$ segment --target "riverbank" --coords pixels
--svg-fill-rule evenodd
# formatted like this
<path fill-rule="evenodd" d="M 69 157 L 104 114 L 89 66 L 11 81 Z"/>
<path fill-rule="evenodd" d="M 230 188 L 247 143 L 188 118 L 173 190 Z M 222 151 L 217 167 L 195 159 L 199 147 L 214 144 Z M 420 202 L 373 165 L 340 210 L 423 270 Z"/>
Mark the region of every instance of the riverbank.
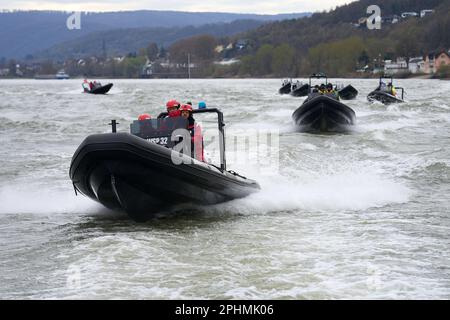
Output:
<path fill-rule="evenodd" d="M 192 77 L 192 79 L 237 79 L 235 80 L 243 79 L 247 80 L 254 79 L 279 79 L 283 78 L 287 79 L 291 78 L 294 79 L 309 78 L 310 75 L 302 75 L 294 77 L 287 76 L 285 77 L 279 77 L 271 75 L 269 76 L 252 77 L 250 76 L 220 77 Z M 150 79 L 157 80 L 172 79 L 177 80 L 189 78 L 187 76 L 184 78 L 156 77 L 152 78 L 132 77 L 106 77 L 104 76 L 100 77 L 92 76 L 80 77 L 76 76 L 69 78 L 73 80 L 95 79 L 99 80 L 106 79 L 124 79 L 122 80 L 131 79 Z M 406 79 L 429 80 L 435 79 L 446 80 L 450 80 L 450 75 L 446 75 L 442 76 L 436 74 L 432 75 L 420 74 L 422 75 L 411 75 L 407 76 L 403 75 L 393 75 L 394 78 L 401 79 Z M 357 75 L 331 76 L 328 78 L 351 79 L 377 79 L 381 76 L 379 74 L 373 75 L 363 75 L 359 74 Z M 37 80 L 41 81 L 52 80 L 66 80 L 68 79 L 45 78 L 23 77 L 0 77 L 0 80 Z"/>

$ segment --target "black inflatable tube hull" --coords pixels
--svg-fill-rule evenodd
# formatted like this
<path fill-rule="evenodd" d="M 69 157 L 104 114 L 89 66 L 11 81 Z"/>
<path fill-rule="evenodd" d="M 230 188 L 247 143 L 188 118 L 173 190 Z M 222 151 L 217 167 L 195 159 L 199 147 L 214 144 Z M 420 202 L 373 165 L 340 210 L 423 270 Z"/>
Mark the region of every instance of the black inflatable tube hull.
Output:
<path fill-rule="evenodd" d="M 290 83 L 289 83 L 285 85 L 279 89 L 279 94 L 290 94 L 291 92 L 291 88 L 292 84 Z"/>
<path fill-rule="evenodd" d="M 367 96 L 368 101 L 372 102 L 374 101 L 378 101 L 384 104 L 401 103 L 405 102 L 404 101 L 386 92 L 376 90 L 372 92 Z"/>
<path fill-rule="evenodd" d="M 349 85 L 339 91 L 339 97 L 343 100 L 352 100 L 356 98 L 358 94 L 358 90 L 353 87 L 352 85 Z"/>
<path fill-rule="evenodd" d="M 105 94 L 109 92 L 113 86 L 113 84 L 111 83 L 104 86 L 99 87 L 89 91 L 90 90 L 85 90 L 86 93 L 93 94 Z"/>
<path fill-rule="evenodd" d="M 308 95 L 310 91 L 310 87 L 309 84 L 305 84 L 300 87 L 294 90 L 292 90 L 291 95 L 295 97 L 303 97 Z"/>
<path fill-rule="evenodd" d="M 330 97 L 323 95 L 319 95 L 310 99 L 309 99 L 300 107 L 294 112 L 292 117 L 299 131 L 306 132 L 341 132 L 348 131 L 350 127 L 356 123 L 356 114 L 351 108 Z"/>
<path fill-rule="evenodd" d="M 127 133 L 110 134 L 92 135 L 85 139 L 73 156 L 70 171 L 70 177 L 76 189 L 83 194 L 110 209 L 124 211 L 133 219 L 137 221 L 146 221 L 162 210 L 181 204 L 190 203 L 204 205 L 211 205 L 245 197 L 259 190 L 259 185 L 254 181 L 228 172 L 224 172 L 213 166 L 194 160 L 190 157 L 182 156 L 192 163 L 177 165 L 172 162 L 172 150 L 151 143 Z"/>

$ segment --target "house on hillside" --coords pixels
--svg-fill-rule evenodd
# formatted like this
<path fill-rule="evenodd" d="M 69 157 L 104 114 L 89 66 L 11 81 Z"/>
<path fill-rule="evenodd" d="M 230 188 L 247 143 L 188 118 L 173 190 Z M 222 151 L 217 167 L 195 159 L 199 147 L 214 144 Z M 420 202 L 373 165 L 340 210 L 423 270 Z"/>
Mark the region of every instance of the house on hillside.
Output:
<path fill-rule="evenodd" d="M 450 65 L 450 53 L 449 51 L 441 50 L 435 57 L 435 68 L 437 71 L 440 67 Z"/>
<path fill-rule="evenodd" d="M 409 63 L 409 70 L 412 74 L 423 73 L 424 71 L 425 62 L 423 58 L 424 57 L 417 57 L 413 58 L 410 58 Z"/>
<path fill-rule="evenodd" d="M 402 18 L 404 19 L 412 17 L 417 17 L 420 15 L 416 12 L 403 12 L 401 15 Z"/>
<path fill-rule="evenodd" d="M 387 74 L 392 74 L 405 73 L 409 71 L 407 61 L 403 58 L 399 58 L 395 61 L 389 60 L 385 60 L 384 65 L 384 72 Z"/>
<path fill-rule="evenodd" d="M 441 66 L 450 65 L 450 55 L 448 51 L 442 50 L 438 51 L 427 54 L 424 59 L 425 61 L 424 68 L 424 72 L 428 74 L 432 74 L 436 72 Z"/>
<path fill-rule="evenodd" d="M 219 45 L 217 46 L 216 46 L 214 50 L 216 53 L 220 53 L 224 51 L 224 49 L 225 49 L 223 45 Z"/>
<path fill-rule="evenodd" d="M 236 47 L 238 50 L 242 50 L 246 48 L 248 45 L 248 40 L 241 39 L 236 42 Z"/>
<path fill-rule="evenodd" d="M 357 27 L 362 28 L 366 27 L 367 23 L 367 17 L 362 17 L 359 19 L 358 20 L 357 24 L 354 25 Z"/>
<path fill-rule="evenodd" d="M 436 11 L 434 10 L 430 10 L 426 9 L 428 10 L 422 10 L 420 13 L 420 18 L 422 18 L 426 16 L 427 15 L 432 14 Z"/>

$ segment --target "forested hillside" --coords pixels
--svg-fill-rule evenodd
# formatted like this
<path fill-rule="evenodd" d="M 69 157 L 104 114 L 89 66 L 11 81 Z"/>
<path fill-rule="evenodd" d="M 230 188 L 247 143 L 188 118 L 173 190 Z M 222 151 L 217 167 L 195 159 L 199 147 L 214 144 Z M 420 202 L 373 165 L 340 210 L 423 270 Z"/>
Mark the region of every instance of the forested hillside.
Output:
<path fill-rule="evenodd" d="M 424 54 L 440 48 L 450 48 L 450 0 L 387 0 L 381 1 L 363 0 L 337 8 L 333 12 L 315 14 L 308 18 L 273 23 L 265 25 L 240 37 L 245 37 L 249 42 L 248 51 L 242 56 L 243 62 L 239 71 L 241 75 L 266 75 L 271 74 L 282 76 L 305 74 L 319 70 L 326 72 L 332 75 L 340 75 L 354 72 L 358 65 L 363 65 L 380 58 L 410 57 Z M 370 4 L 378 4 L 382 10 L 382 16 L 397 14 L 407 11 L 414 11 L 419 12 L 425 9 L 436 9 L 435 13 L 423 18 L 411 18 L 403 20 L 399 24 L 383 23 L 381 30 L 369 30 L 364 27 L 357 28 L 354 24 L 362 17 L 367 17 L 366 10 Z"/>
<path fill-rule="evenodd" d="M 245 50 L 237 52 L 235 56 L 242 60 L 241 66 L 221 70 L 220 74 L 247 76 L 291 76 L 304 75 L 320 70 L 336 76 L 354 73 L 357 68 L 372 63 L 376 59 L 419 56 L 441 48 L 450 48 L 450 0 L 362 0 L 338 8 L 330 12 L 317 13 L 307 18 L 277 22 L 264 25 L 253 31 L 233 37 L 230 41 L 245 38 L 248 44 Z M 425 9 L 435 9 L 435 13 L 421 18 L 402 19 L 398 24 L 383 23 L 381 30 L 370 30 L 363 25 L 359 27 L 355 26 L 360 18 L 370 16 L 366 12 L 367 6 L 377 3 L 381 8 L 383 17 L 410 11 L 420 12 Z"/>
<path fill-rule="evenodd" d="M 47 59 L 63 61 L 67 59 L 80 58 L 105 54 L 108 56 L 120 56 L 139 51 L 140 48 L 144 48 L 150 43 L 155 43 L 160 47 L 167 47 L 176 41 L 198 35 L 207 34 L 218 37 L 222 37 L 229 36 L 256 28 L 265 23 L 263 21 L 251 20 L 239 20 L 229 23 L 223 23 L 203 25 L 198 27 L 194 26 L 165 28 L 151 28 L 119 29 L 96 32 L 87 35 L 73 40 L 61 43 L 43 51 L 35 53 L 34 57 L 40 59 Z"/>
<path fill-rule="evenodd" d="M 144 10 L 140 11 L 104 12 L 81 13 L 81 29 L 67 30 L 66 21 L 72 13 L 57 11 L 0 11 L 0 57 L 20 59 L 64 42 L 73 40 L 95 32 L 123 29 L 164 28 L 181 28 L 189 26 L 197 27 L 203 25 L 208 25 L 222 23 L 230 23 L 237 20 L 253 20 L 265 22 L 302 17 L 310 13 L 299 13 L 276 15 L 239 14 L 231 13 L 196 12 L 156 11 Z"/>

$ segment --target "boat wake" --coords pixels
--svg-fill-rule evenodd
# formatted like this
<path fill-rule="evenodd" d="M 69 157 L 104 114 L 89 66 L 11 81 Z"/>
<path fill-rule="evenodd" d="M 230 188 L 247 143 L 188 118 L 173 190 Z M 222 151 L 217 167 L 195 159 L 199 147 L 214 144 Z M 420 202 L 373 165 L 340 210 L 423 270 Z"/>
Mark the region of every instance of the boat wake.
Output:
<path fill-rule="evenodd" d="M 18 185 L 0 189 L 0 215 L 17 214 L 33 214 L 49 216 L 56 214 L 78 214 L 76 213 L 90 214 L 101 211 L 101 206 L 81 196 L 75 197 L 73 190 L 68 189 L 67 191 L 59 190 L 61 191 L 45 190 L 45 187 L 33 188 L 21 185 Z"/>
<path fill-rule="evenodd" d="M 279 175 L 270 176 L 264 175 L 257 177 L 261 184 L 262 190 L 246 198 L 235 200 L 221 204 L 209 206 L 186 205 L 175 208 L 169 212 L 163 212 L 158 216 L 165 216 L 176 212 L 181 214 L 185 211 L 208 215 L 220 215 L 227 214 L 250 215 L 303 210 L 317 212 L 358 211 L 395 204 L 407 203 L 413 192 L 406 186 L 373 172 L 344 171 L 333 174 L 313 175 L 308 180 L 305 173 L 297 177 L 292 172 L 289 176 Z M 65 214 L 86 215 L 111 214 L 100 205 L 82 196 L 75 197 L 72 190 L 54 192 L 50 190 L 43 192 L 42 188 L 37 189 L 20 186 L 0 189 L 0 214 L 33 214 L 44 215 Z"/>
<path fill-rule="evenodd" d="M 362 211 L 371 208 L 380 208 L 394 204 L 400 204 L 408 202 L 413 193 L 411 189 L 391 179 L 383 177 L 379 173 L 369 172 L 345 171 L 333 174 L 316 175 L 313 179 L 295 178 L 290 174 L 289 177 L 280 175 L 274 176 L 262 176 L 257 178 L 261 185 L 261 191 L 246 198 L 236 200 L 213 206 L 195 206 L 174 209 L 178 212 L 185 210 L 193 210 L 206 215 L 228 214 L 247 215 L 253 215 L 268 214 L 276 212 L 304 211 L 313 212 L 328 212 L 332 213 Z"/>

